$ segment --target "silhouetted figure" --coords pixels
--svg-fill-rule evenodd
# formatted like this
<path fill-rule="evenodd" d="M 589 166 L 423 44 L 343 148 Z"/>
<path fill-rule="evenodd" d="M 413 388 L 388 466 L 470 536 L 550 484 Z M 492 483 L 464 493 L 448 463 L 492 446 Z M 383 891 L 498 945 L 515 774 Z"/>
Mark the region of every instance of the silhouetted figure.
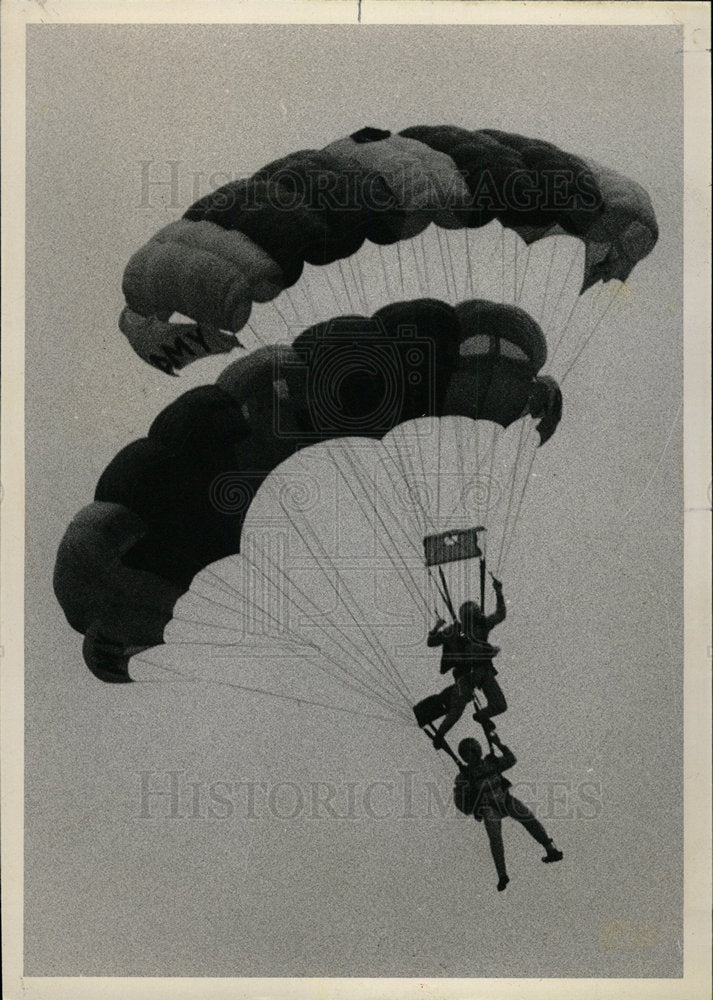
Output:
<path fill-rule="evenodd" d="M 474 738 L 466 738 L 460 742 L 458 752 L 466 765 L 455 779 L 454 799 L 457 806 L 461 811 L 474 814 L 475 819 L 484 823 L 499 880 L 497 887 L 498 891 L 503 891 L 509 882 L 505 862 L 501 825 L 502 819 L 508 816 L 520 822 L 535 840 L 545 848 L 547 854 L 541 859 L 546 863 L 558 862 L 563 856 L 548 836 L 543 826 L 530 810 L 510 793 L 511 784 L 502 774 L 516 763 L 515 755 L 500 740 L 496 733 L 490 735 L 491 742 L 500 749 L 500 756 L 492 752 L 483 758 L 480 744 Z"/>
<path fill-rule="evenodd" d="M 487 700 L 487 706 L 473 716 L 488 730 L 494 729 L 491 718 L 508 710 L 505 697 L 496 679 L 497 672 L 491 660 L 499 650 L 488 643 L 490 630 L 506 618 L 506 608 L 500 581 L 493 578 L 493 585 L 496 595 L 496 609 L 494 613 L 486 616 L 476 601 L 464 601 L 459 610 L 459 620 L 444 628 L 445 622 L 440 618 L 426 639 L 429 647 L 444 646 L 440 669 L 442 674 L 452 670 L 455 684 L 449 691 L 449 708 L 434 738 L 436 749 L 442 747 L 444 735 L 458 722 L 476 688 L 481 689 Z"/>

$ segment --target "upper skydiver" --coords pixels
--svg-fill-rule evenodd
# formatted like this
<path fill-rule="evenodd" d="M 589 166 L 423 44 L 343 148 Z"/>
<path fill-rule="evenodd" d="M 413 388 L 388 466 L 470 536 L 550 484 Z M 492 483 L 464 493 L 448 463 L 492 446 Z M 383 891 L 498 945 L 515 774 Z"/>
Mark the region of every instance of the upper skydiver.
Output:
<path fill-rule="evenodd" d="M 475 713 L 476 720 L 488 731 L 495 729 L 491 719 L 507 710 L 506 699 L 496 679 L 497 672 L 491 659 L 500 651 L 487 641 L 491 630 L 506 618 L 506 607 L 501 582 L 491 575 L 496 596 L 496 611 L 490 615 L 485 615 L 476 601 L 466 601 L 460 607 L 458 621 L 446 627 L 443 619 L 438 620 L 428 636 L 426 644 L 430 647 L 443 646 L 440 670 L 442 674 L 452 670 L 455 683 L 449 690 L 449 708 L 433 739 L 437 749 L 442 746 L 445 735 L 458 721 L 477 688 L 483 691 L 487 701 L 486 707 Z"/>

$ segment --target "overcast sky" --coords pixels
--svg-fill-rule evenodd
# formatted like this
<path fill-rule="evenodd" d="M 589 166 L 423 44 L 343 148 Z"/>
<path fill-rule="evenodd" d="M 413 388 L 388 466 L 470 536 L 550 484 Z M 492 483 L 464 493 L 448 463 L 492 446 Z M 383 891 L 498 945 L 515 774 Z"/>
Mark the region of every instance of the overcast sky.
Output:
<path fill-rule="evenodd" d="M 681 41 L 677 30 L 664 28 L 62 27 L 28 28 L 27 400 L 26 975 L 673 976 L 681 974 L 682 899 L 681 312 Z M 543 138 L 620 170 L 649 190 L 659 219 L 660 243 L 632 275 L 621 305 L 611 311 L 567 385 L 564 424 L 540 457 L 504 582 L 513 610 L 498 634 L 500 676 L 511 706 L 499 729 L 520 758 L 513 775 L 566 853 L 563 865 L 542 867 L 539 850 L 515 823 L 503 824 L 512 884 L 499 896 L 483 829 L 460 815 L 426 814 L 426 782 L 448 795 L 452 775 L 417 731 L 213 687 L 185 684 L 100 685 L 82 665 L 81 638 L 68 628 L 51 592 L 55 548 L 73 514 L 91 499 L 98 476 L 120 447 L 145 433 L 154 416 L 179 393 L 214 379 L 227 359 L 200 361 L 174 381 L 138 360 L 117 328 L 123 265 L 153 231 L 227 176 L 241 176 L 292 150 L 320 147 L 367 124 L 394 130 L 421 123 L 498 128 Z M 353 788 L 352 819 L 309 814 L 315 782 L 327 782 L 342 813 Z M 142 800 L 142 781 L 166 790 L 176 771 L 180 815 L 169 819 L 170 798 Z M 206 818 L 207 788 L 219 780 L 230 813 L 225 819 Z M 142 177 L 168 178 L 170 161 L 177 164 L 177 190 L 152 188 L 148 204 L 142 203 Z M 248 815 L 247 784 L 256 783 L 252 817 Z"/>

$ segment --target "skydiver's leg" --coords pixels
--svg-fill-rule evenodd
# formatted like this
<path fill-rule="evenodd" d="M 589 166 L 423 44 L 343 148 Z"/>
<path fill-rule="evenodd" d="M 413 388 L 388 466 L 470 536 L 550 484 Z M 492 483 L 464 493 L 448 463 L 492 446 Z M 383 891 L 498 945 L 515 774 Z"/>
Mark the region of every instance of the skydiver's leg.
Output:
<path fill-rule="evenodd" d="M 484 678 L 479 686 L 485 695 L 487 704 L 478 714 L 483 718 L 489 718 L 504 713 L 507 709 L 507 703 L 503 692 L 495 677 L 491 675 Z"/>
<path fill-rule="evenodd" d="M 547 854 L 543 861 L 550 862 L 561 860 L 563 856 L 557 849 L 541 823 L 527 806 L 513 796 L 509 794 L 505 798 L 505 807 L 508 815 L 522 824 L 531 836 L 546 849 Z"/>
<path fill-rule="evenodd" d="M 489 840 L 491 851 L 499 879 L 497 890 L 503 892 L 509 880 L 506 869 L 502 833 L 502 823 L 501 818 L 497 811 L 486 807 L 482 809 L 482 817 Z"/>
<path fill-rule="evenodd" d="M 469 701 L 471 694 L 466 685 L 457 682 L 451 689 L 450 694 L 450 702 L 448 711 L 437 731 L 434 740 L 436 746 L 442 744 L 443 739 L 448 731 L 456 724 L 462 715 Z"/>

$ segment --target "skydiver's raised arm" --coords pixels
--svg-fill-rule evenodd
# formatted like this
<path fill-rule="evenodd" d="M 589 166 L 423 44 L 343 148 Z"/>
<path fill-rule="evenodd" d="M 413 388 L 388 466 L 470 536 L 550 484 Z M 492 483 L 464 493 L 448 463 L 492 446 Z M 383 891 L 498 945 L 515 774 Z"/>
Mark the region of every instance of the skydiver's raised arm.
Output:
<path fill-rule="evenodd" d="M 496 733 L 492 733 L 490 737 L 491 742 L 499 749 L 501 757 L 495 758 L 498 772 L 501 772 L 514 766 L 517 762 L 515 755 L 507 746 L 502 743 Z"/>
<path fill-rule="evenodd" d="M 452 630 L 452 625 L 444 628 L 445 622 L 443 619 L 439 619 L 434 627 L 429 633 L 427 639 L 427 646 L 434 647 L 442 645 L 446 638 L 448 638 Z"/>
<path fill-rule="evenodd" d="M 502 586 L 501 582 L 493 578 L 493 585 L 496 595 L 496 609 L 494 613 L 485 618 L 485 624 L 487 628 L 491 628 L 505 620 L 507 612 L 506 606 L 502 591 Z"/>

